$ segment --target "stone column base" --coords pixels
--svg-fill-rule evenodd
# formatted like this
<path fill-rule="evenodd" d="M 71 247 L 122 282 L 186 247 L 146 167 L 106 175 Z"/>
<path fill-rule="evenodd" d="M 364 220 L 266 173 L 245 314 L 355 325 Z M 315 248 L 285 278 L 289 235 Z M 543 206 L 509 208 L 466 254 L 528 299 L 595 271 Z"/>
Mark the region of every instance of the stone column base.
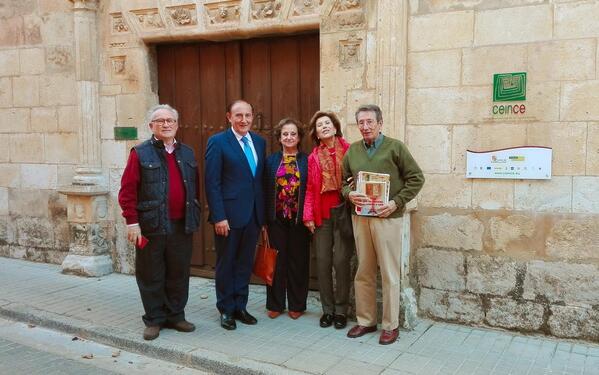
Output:
<path fill-rule="evenodd" d="M 111 257 L 107 255 L 89 256 L 70 254 L 64 259 L 62 266 L 62 272 L 66 274 L 72 274 L 80 276 L 95 277 L 106 275 L 113 272 L 113 263 Z"/>
<path fill-rule="evenodd" d="M 408 330 L 412 330 L 419 323 L 418 316 L 418 312 L 417 299 L 414 290 L 411 288 L 406 288 L 401 291 L 400 319 L 401 326 Z"/>

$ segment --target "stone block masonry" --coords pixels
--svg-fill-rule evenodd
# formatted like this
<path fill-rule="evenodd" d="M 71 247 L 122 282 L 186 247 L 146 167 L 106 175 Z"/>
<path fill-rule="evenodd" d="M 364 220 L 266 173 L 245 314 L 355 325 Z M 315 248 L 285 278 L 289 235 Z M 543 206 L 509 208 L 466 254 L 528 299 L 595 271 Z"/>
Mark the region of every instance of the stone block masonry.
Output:
<path fill-rule="evenodd" d="M 416 252 L 416 264 L 414 273 L 419 285 L 419 310 L 421 315 L 431 318 L 454 322 L 503 328 L 522 332 L 543 333 L 559 337 L 583 339 L 599 342 L 599 265 L 595 264 L 542 260 L 522 260 L 505 254 L 493 256 L 470 251 L 425 247 Z"/>

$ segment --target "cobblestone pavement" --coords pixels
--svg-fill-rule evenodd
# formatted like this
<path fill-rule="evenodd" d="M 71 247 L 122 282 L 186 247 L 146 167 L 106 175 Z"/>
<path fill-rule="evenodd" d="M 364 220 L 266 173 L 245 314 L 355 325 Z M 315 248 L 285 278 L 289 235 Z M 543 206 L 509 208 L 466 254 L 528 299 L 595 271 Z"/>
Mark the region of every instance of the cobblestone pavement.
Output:
<path fill-rule="evenodd" d="M 22 374 L 59 375 L 79 374 L 94 375 L 114 375 L 119 374 L 138 375 L 165 374 L 190 375 L 197 375 L 208 374 L 199 370 L 186 368 L 182 366 L 167 362 L 130 353 L 73 336 L 43 328 L 6 320 L 0 318 L 0 374 L 18 375 Z"/>
<path fill-rule="evenodd" d="M 485 374 L 573 374 L 582 375 L 599 374 L 599 346 L 591 343 L 562 340 L 539 336 L 527 336 L 509 332 L 435 322 L 424 320 L 412 331 L 401 331 L 401 338 L 391 346 L 378 345 L 378 334 L 369 334 L 357 339 L 347 339 L 345 330 L 323 329 L 318 326 L 320 311 L 319 302 L 310 297 L 307 314 L 295 321 L 285 315 L 273 320 L 267 318 L 264 309 L 265 295 L 263 286 L 251 286 L 248 310 L 259 319 L 258 326 L 238 325 L 237 331 L 225 331 L 219 325 L 219 316 L 216 310 L 213 280 L 192 278 L 186 317 L 199 328 L 193 333 L 182 333 L 164 329 L 157 340 L 146 342 L 140 337 L 144 327 L 141 318 L 142 308 L 134 278 L 126 275 L 114 274 L 99 278 L 84 278 L 61 274 L 59 266 L 0 258 L 0 315 L 62 330 L 108 344 L 188 366 L 229 374 L 250 373 L 288 374 L 297 373 L 328 374 Z"/>

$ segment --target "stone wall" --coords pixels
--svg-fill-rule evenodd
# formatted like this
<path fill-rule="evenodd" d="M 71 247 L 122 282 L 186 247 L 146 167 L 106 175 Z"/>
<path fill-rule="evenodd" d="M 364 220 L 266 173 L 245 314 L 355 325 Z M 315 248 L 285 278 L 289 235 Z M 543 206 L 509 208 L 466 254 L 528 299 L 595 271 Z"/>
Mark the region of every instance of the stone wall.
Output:
<path fill-rule="evenodd" d="M 74 60 L 72 3 L 65 1 L 10 0 L 0 3 L 0 141 L 4 146 L 0 152 L 0 255 L 60 264 L 68 251 L 69 235 L 66 219 L 66 198 L 57 192 L 57 186 L 70 183 L 74 165 L 79 161 L 78 119 Z"/>
<path fill-rule="evenodd" d="M 420 211 L 414 215 L 413 233 L 416 263 L 413 278 L 420 288 L 420 313 L 438 319 L 527 331 L 543 332 L 561 337 L 574 337 L 599 340 L 599 193 L 599 105 L 599 31 L 596 20 L 599 15 L 599 1 L 444 1 L 422 0 L 411 2 L 408 32 L 407 107 L 406 141 L 425 172 L 427 182 L 418 199 Z M 539 145 L 553 147 L 552 180 L 489 180 L 465 178 L 465 149 L 488 150 L 521 145 Z M 528 72 L 526 117 L 499 118 L 491 114 L 493 73 Z"/>

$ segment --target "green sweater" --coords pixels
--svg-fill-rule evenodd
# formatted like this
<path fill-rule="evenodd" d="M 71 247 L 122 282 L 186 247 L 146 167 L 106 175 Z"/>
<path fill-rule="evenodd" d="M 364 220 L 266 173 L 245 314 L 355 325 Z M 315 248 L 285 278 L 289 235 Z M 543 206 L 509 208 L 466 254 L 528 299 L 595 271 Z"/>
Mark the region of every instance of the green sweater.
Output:
<path fill-rule="evenodd" d="M 424 177 L 420 168 L 408 150 L 404 143 L 398 140 L 385 136 L 382 143 L 371 157 L 368 156 L 366 149 L 362 140 L 352 143 L 343 159 L 343 178 L 344 184 L 342 192 L 346 199 L 351 191 L 351 187 L 347 183 L 347 178 L 352 177 L 356 180 L 359 171 L 382 173 L 390 174 L 390 185 L 389 198 L 396 202 L 398 209 L 388 217 L 400 217 L 403 213 L 406 204 L 416 196 L 424 184 Z"/>

